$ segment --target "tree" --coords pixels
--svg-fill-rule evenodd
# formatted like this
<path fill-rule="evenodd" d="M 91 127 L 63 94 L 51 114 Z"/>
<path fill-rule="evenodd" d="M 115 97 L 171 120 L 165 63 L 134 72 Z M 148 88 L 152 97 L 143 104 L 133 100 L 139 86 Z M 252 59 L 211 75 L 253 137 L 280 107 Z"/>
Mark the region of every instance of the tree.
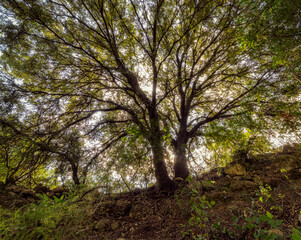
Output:
<path fill-rule="evenodd" d="M 186 159 L 188 146 L 197 138 L 209 136 L 206 132 L 210 123 L 218 121 L 220 126 L 225 125 L 228 118 L 249 118 L 252 124 L 257 124 L 269 115 L 274 117 L 273 121 L 279 122 L 282 114 L 288 114 L 292 117 L 300 116 L 298 96 L 300 92 L 300 83 L 288 75 L 292 75 L 298 66 L 297 53 L 300 49 L 300 30 L 295 28 L 300 24 L 300 16 L 298 21 L 298 10 L 294 8 L 294 1 L 289 2 L 289 7 L 279 0 L 276 5 L 272 5 L 274 1 L 264 1 L 245 1 L 240 4 L 233 2 L 225 5 L 201 24 L 194 28 L 192 32 L 184 37 L 180 42 L 170 64 L 177 72 L 174 76 L 178 85 L 170 105 L 174 112 L 173 118 L 169 118 L 170 126 L 174 126 L 173 143 L 175 150 L 175 175 L 185 179 L 189 173 Z M 253 128 L 246 122 L 241 128 Z M 286 13 L 285 9 L 290 9 L 289 14 L 293 12 L 293 16 Z M 283 41 L 285 37 L 291 38 Z M 287 14 L 282 18 L 283 13 Z M 273 52 L 277 48 L 277 53 Z"/>
<path fill-rule="evenodd" d="M 52 131 L 51 135 L 45 133 L 44 129 L 50 126 L 40 121 L 43 114 L 43 110 L 31 111 L 25 107 L 31 101 L 25 101 L 22 103 L 21 99 L 25 100 L 23 96 L 15 91 L 10 90 L 15 88 L 11 85 L 12 79 L 8 76 L 2 73 L 0 85 L 1 89 L 0 96 L 1 103 L 0 110 L 1 115 L 0 122 L 1 131 L 0 140 L 0 146 L 2 150 L 0 156 L 2 167 L 3 176 L 6 175 L 5 182 L 10 182 L 25 179 L 32 176 L 38 169 L 50 169 L 54 170 L 58 173 L 62 173 L 60 177 L 67 177 L 70 171 L 74 184 L 84 183 L 89 169 L 95 160 L 105 149 L 95 150 L 85 146 L 83 138 L 77 129 L 61 129 L 58 131 Z M 110 147 L 104 144 L 104 148 Z"/>
<path fill-rule="evenodd" d="M 265 63 L 252 58 L 250 48 L 244 48 L 239 40 L 239 29 L 249 24 L 239 22 L 239 17 L 247 11 L 248 7 L 235 0 L 231 1 L 216 0 L 210 1 L 172 0 L 166 1 L 106 0 L 90 0 L 22 1 L 4 0 L 1 4 L 3 22 L 1 40 L 4 48 L 2 58 L 5 64 L 2 70 L 15 77 L 14 88 L 26 98 L 36 116 L 35 132 L 52 139 L 68 129 L 80 127 L 80 134 L 94 141 L 98 136 L 104 144 L 101 149 L 107 149 L 128 135 L 136 131 L 148 142 L 151 150 L 156 179 L 161 188 L 172 188 L 173 184 L 166 168 L 165 155 L 170 144 L 175 155 L 175 177 L 187 178 L 189 172 L 187 158 L 187 148 L 201 136 L 205 136 L 208 124 L 218 120 L 222 125 L 224 119 L 245 116 L 251 116 L 272 99 L 271 86 L 280 86 L 285 82 L 278 78 L 277 70 L 268 68 Z"/>
<path fill-rule="evenodd" d="M 0 177 L 0 181 L 6 184 L 13 184 L 19 181 L 30 181 L 34 175 L 36 171 L 38 171 L 45 166 L 45 164 L 48 158 L 49 157 L 47 153 L 41 152 L 38 151 L 34 144 L 21 136 L 15 133 L 8 127 L 2 125 L 1 122 L 0 135 L 0 168 L 1 172 Z"/>

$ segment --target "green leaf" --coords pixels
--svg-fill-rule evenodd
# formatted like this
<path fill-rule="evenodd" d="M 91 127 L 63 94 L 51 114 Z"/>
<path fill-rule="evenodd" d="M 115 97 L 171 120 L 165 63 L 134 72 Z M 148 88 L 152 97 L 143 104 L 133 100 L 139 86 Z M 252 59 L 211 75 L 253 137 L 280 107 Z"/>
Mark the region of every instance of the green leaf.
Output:
<path fill-rule="evenodd" d="M 262 222 L 266 222 L 270 219 L 265 215 L 260 215 L 259 217 L 259 221 Z"/>
<path fill-rule="evenodd" d="M 268 218 L 273 219 L 275 217 L 269 212 L 266 213 L 266 214 Z"/>
<path fill-rule="evenodd" d="M 254 226 L 252 223 L 249 223 L 247 226 L 248 229 L 251 230 L 255 227 Z"/>
<path fill-rule="evenodd" d="M 282 220 L 277 220 L 276 223 L 277 226 L 280 226 L 282 224 Z"/>
<path fill-rule="evenodd" d="M 59 200 L 55 195 L 54 197 L 54 202 L 57 203 L 59 202 Z"/>
<path fill-rule="evenodd" d="M 295 229 L 294 228 L 294 233 L 292 235 L 292 239 L 295 240 L 301 240 L 301 232 L 299 230 Z"/>
<path fill-rule="evenodd" d="M 300 234 L 296 233 L 295 231 L 292 235 L 292 239 L 295 240 L 301 240 L 301 238 Z"/>

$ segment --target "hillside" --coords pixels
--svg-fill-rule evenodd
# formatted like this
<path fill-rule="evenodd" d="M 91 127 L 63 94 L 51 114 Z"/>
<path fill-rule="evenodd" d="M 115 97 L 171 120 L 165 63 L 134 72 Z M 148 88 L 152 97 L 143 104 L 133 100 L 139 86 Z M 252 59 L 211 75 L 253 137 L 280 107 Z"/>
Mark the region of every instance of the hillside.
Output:
<path fill-rule="evenodd" d="M 60 198 L 61 193 L 58 189 L 52 191 L 52 195 L 41 200 L 34 191 L 16 186 L 2 188 L 0 195 L 0 203 L 2 207 L 0 234 L 1 239 L 76 239 L 141 240 L 162 239 L 166 240 L 203 239 L 301 239 L 301 149 L 297 144 L 293 146 L 285 145 L 282 152 L 259 155 L 250 159 L 244 159 L 232 163 L 221 169 L 214 169 L 196 179 L 190 179 L 187 183 L 177 178 L 178 188 L 173 192 L 162 192 L 152 188 L 114 195 L 106 195 L 96 189 L 83 191 L 76 196 L 69 192 L 69 197 Z M 9 211 L 16 211 L 16 215 L 11 215 Z M 20 211 L 16 210 L 21 206 L 25 206 Z"/>

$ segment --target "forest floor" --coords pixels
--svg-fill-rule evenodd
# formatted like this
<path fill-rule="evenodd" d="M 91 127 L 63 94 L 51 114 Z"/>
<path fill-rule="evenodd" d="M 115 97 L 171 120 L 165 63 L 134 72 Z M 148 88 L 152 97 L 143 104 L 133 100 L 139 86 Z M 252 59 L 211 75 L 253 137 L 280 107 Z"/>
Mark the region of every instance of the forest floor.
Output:
<path fill-rule="evenodd" d="M 158 191 L 154 188 L 114 195 L 106 195 L 98 191 L 87 192 L 71 204 L 68 205 L 69 214 L 63 214 L 53 227 L 49 227 L 47 235 L 19 235 L 10 231 L 11 236 L 16 236 L 16 239 L 37 239 L 72 239 L 143 240 L 160 239 L 168 240 L 203 239 L 301 239 L 301 149 L 297 146 L 285 146 L 282 152 L 260 155 L 244 161 L 233 162 L 224 168 L 212 170 L 196 179 L 191 179 L 188 183 L 178 179 L 179 188 L 174 193 Z M 14 207 L 23 205 L 21 201 L 34 204 L 37 200 L 24 193 L 14 193 L 11 188 L 0 193 L 0 204 L 5 207 Z M 35 225 L 25 225 L 32 232 L 36 231 Z M 77 207 L 70 208 L 72 204 Z M 2 234 L 6 232 L 2 228 Z M 44 223 L 39 222 L 40 226 Z"/>

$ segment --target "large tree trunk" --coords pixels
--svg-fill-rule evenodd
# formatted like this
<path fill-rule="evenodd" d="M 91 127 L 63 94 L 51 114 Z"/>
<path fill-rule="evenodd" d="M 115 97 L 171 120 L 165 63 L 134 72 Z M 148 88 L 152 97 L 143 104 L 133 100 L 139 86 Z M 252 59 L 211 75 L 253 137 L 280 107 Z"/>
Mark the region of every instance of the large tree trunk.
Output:
<path fill-rule="evenodd" d="M 175 157 L 174 168 L 175 178 L 179 177 L 185 180 L 189 175 L 188 162 L 187 164 L 186 151 L 181 147 L 178 148 L 180 149 L 176 149 Z"/>
<path fill-rule="evenodd" d="M 186 152 L 186 147 L 188 139 L 187 136 L 187 113 L 186 116 L 183 112 L 183 116 L 182 121 L 176 141 L 174 143 L 175 156 L 174 169 L 175 178 L 179 177 L 185 180 L 189 175 L 188 162 L 187 163 Z"/>
<path fill-rule="evenodd" d="M 158 138 L 157 141 L 154 139 L 151 144 L 152 148 L 153 159 L 155 170 L 155 176 L 160 189 L 173 190 L 175 186 L 175 184 L 170 178 L 168 174 L 168 173 L 164 159 L 164 154 L 163 150 L 162 143 Z"/>
<path fill-rule="evenodd" d="M 151 130 L 149 137 L 149 141 L 152 149 L 153 161 L 155 169 L 155 176 L 160 189 L 173 190 L 175 185 L 175 182 L 170 179 L 166 166 L 164 159 L 164 154 L 163 143 L 162 134 L 160 130 L 158 114 L 157 113 L 155 107 L 150 109 L 149 110 L 149 116 L 150 120 Z"/>
<path fill-rule="evenodd" d="M 188 162 L 187 163 L 186 152 L 186 143 L 185 145 L 181 139 L 179 140 L 178 140 L 175 146 L 175 157 L 174 168 L 175 178 L 179 177 L 185 180 L 189 175 Z"/>

